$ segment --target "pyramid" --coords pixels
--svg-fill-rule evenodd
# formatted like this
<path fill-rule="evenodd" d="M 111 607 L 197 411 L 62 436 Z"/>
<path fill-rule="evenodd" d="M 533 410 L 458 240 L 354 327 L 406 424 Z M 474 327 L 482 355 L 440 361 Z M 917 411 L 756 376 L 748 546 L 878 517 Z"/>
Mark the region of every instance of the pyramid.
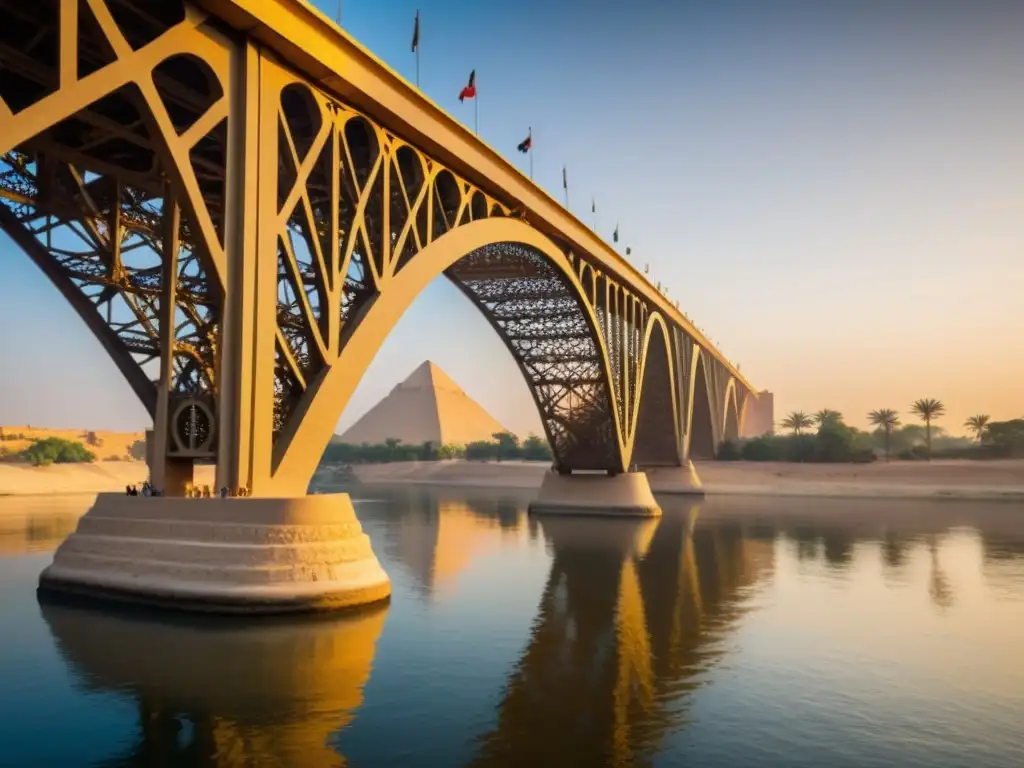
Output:
<path fill-rule="evenodd" d="M 491 441 L 493 433 L 507 430 L 470 397 L 446 374 L 435 364 L 429 360 L 422 363 L 403 381 L 340 436 L 339 441 L 350 444 L 382 444 L 389 438 L 398 438 L 406 445 L 418 445 L 429 441 L 436 446 L 444 444 L 464 444 L 482 440 Z"/>

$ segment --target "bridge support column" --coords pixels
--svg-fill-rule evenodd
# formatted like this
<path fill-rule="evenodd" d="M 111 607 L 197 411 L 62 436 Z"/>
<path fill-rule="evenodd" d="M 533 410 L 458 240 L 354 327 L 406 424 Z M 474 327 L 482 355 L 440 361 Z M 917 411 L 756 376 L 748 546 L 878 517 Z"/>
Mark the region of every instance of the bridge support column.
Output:
<path fill-rule="evenodd" d="M 646 472 L 652 492 L 656 494 L 705 495 L 700 478 L 692 462 L 688 460 L 680 467 L 668 467 L 646 468 Z"/>
<path fill-rule="evenodd" d="M 390 597 L 391 585 L 357 519 L 348 495 L 317 495 L 294 499 L 129 497 L 119 494 L 100 494 L 91 510 L 80 519 L 76 531 L 63 542 L 40 578 L 40 590 L 196 611 L 224 613 L 278 613 L 330 610 L 377 602 Z"/>
<path fill-rule="evenodd" d="M 548 472 L 544 476 L 538 498 L 531 503 L 529 509 L 531 514 L 563 514 L 650 517 L 661 516 L 661 509 L 653 495 L 646 475 L 642 472 L 621 473 L 613 476 L 602 473 L 583 473 L 563 474 Z"/>

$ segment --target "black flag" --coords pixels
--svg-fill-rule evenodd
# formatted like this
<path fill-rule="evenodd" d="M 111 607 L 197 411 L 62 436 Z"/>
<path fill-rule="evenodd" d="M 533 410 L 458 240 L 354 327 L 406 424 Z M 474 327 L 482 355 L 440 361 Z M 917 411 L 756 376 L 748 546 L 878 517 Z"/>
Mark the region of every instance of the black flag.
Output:
<path fill-rule="evenodd" d="M 618 243 L 619 237 L 619 228 L 617 223 L 614 231 L 613 234 L 613 241 L 614 243 Z"/>
<path fill-rule="evenodd" d="M 419 11 L 417 10 L 415 18 L 413 37 L 412 36 L 411 52 L 417 52 L 419 44 L 420 22 L 419 15 Z"/>
<path fill-rule="evenodd" d="M 567 171 L 565 166 L 563 166 L 563 189 L 567 191 Z"/>
<path fill-rule="evenodd" d="M 596 213 L 596 202 L 594 198 L 592 198 L 592 213 Z"/>
<path fill-rule="evenodd" d="M 627 246 L 625 251 L 627 256 L 631 255 L 631 248 Z"/>

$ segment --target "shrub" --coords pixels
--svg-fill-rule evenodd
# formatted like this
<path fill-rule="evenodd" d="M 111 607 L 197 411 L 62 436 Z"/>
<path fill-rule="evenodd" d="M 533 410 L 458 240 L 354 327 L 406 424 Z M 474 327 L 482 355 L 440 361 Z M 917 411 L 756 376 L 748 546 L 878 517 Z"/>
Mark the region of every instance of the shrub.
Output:
<path fill-rule="evenodd" d="M 765 435 L 743 442 L 740 450 L 742 459 L 746 461 L 779 461 L 784 459 L 785 455 L 784 449 L 786 438 Z"/>
<path fill-rule="evenodd" d="M 22 458 L 35 466 L 45 466 L 55 463 L 66 463 L 95 462 L 96 456 L 85 448 L 82 444 L 60 438 L 51 437 L 36 441 L 21 453 Z"/>
<path fill-rule="evenodd" d="M 429 441 L 419 445 L 403 445 L 398 439 L 390 439 L 387 443 L 354 445 L 340 442 L 332 443 L 326 448 L 322 460 L 323 464 L 385 463 L 403 461 L 433 461 L 463 458 L 479 461 L 517 459 L 540 461 L 549 461 L 554 457 L 545 439 L 532 435 L 520 445 L 512 433 L 494 433 L 494 440 L 475 441 L 466 446 L 451 444 L 436 446 Z"/>
<path fill-rule="evenodd" d="M 724 440 L 720 445 L 718 450 L 717 459 L 724 461 L 736 461 L 741 459 L 741 452 L 739 447 L 735 441 L 731 440 Z"/>

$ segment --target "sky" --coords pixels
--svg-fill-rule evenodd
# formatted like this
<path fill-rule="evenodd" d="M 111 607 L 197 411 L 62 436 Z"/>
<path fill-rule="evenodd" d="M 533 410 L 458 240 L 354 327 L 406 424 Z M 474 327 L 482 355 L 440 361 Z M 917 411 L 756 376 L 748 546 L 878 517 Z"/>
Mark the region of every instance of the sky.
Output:
<path fill-rule="evenodd" d="M 957 435 L 966 416 L 987 412 L 996 421 L 1024 414 L 1024 3 L 977 0 L 866 0 L 823 3 L 810 0 L 663 0 L 485 3 L 470 0 L 343 0 L 344 29 L 412 82 L 416 74 L 410 43 L 415 12 L 421 13 L 421 89 L 455 118 L 472 127 L 473 107 L 456 99 L 472 68 L 477 70 L 480 138 L 525 169 L 526 161 L 515 149 L 532 126 L 536 181 L 560 199 L 562 165 L 568 166 L 572 210 L 608 240 L 616 223 L 636 265 L 650 264 L 650 274 L 756 386 L 774 392 L 776 421 L 792 410 L 838 409 L 850 424 L 865 427 L 868 410 L 892 407 L 910 421 L 909 404 L 920 397 L 936 397 L 948 408 L 940 424 Z M 0 423 L 117 429 L 143 428 L 149 418 L 100 347 L 61 296 L 15 246 L 0 237 Z M 509 355 L 486 322 L 456 290 L 439 277 L 409 309 L 371 364 L 338 427 L 348 426 L 426 358 L 434 361 L 507 427 L 522 435 L 542 431 L 529 393 Z M 335 0 L 316 3 L 333 18 Z"/>

